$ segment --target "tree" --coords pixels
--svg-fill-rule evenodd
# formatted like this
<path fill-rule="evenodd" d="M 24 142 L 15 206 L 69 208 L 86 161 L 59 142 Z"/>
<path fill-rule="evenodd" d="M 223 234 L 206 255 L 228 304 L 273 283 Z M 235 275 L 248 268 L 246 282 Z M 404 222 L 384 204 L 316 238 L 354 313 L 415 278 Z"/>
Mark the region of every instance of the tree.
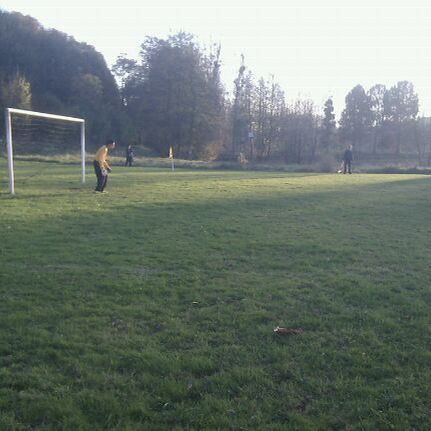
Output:
<path fill-rule="evenodd" d="M 279 137 L 281 113 L 284 107 L 284 94 L 281 88 L 275 81 L 272 75 L 270 80 L 260 79 L 253 93 L 254 97 L 252 104 L 252 116 L 253 120 L 252 124 L 253 132 L 253 136 L 255 136 L 256 146 L 251 158 L 257 160 L 268 160 L 270 157 Z"/>
<path fill-rule="evenodd" d="M 331 98 L 326 100 L 324 107 L 324 116 L 322 121 L 321 142 L 321 146 L 324 152 L 328 152 L 331 145 L 334 142 L 336 130 L 336 124 L 335 119 L 333 102 Z"/>
<path fill-rule="evenodd" d="M 345 100 L 346 106 L 342 113 L 340 122 L 342 135 L 345 140 L 351 142 L 357 151 L 359 152 L 370 129 L 372 122 L 372 116 L 370 106 L 370 100 L 364 89 L 361 85 L 356 85 L 348 94 Z"/>
<path fill-rule="evenodd" d="M 22 76 L 17 73 L 9 79 L 6 79 L 0 82 L 0 112 L 4 112 L 5 108 L 9 107 L 14 108 L 29 110 L 32 108 L 32 96 L 30 83 Z M 0 134 L 3 135 L 4 131 L 4 121 L 0 121 Z"/>
<path fill-rule="evenodd" d="M 246 72 L 246 67 L 244 63 L 244 57 L 242 56 L 241 64 L 239 69 L 237 77 L 234 81 L 234 99 L 230 113 L 231 125 L 231 146 L 230 157 L 237 158 L 240 153 L 245 153 L 247 144 L 250 144 L 249 152 L 252 159 L 254 156 L 254 137 L 252 107 L 254 97 L 255 87 L 251 72 Z"/>
<path fill-rule="evenodd" d="M 124 105 L 127 103 L 124 93 L 126 83 L 130 78 L 130 77 L 134 72 L 136 70 L 137 64 L 136 60 L 126 58 L 124 53 L 117 57 L 116 62 L 112 68 L 113 73 L 120 81 L 120 92 L 122 96 L 122 101 Z"/>
<path fill-rule="evenodd" d="M 416 94 L 412 83 L 407 81 L 399 81 L 396 85 L 390 88 L 385 94 L 383 103 L 384 107 L 384 115 L 386 120 L 392 128 L 393 135 L 396 143 L 395 148 L 395 153 L 399 155 L 401 151 L 401 144 L 403 136 L 403 128 L 412 122 L 416 120 L 419 109 L 418 95 Z"/>
<path fill-rule="evenodd" d="M 123 64 L 127 64 L 128 69 L 124 85 L 123 98 L 127 111 L 139 132 L 141 143 L 153 148 L 159 155 L 166 155 L 170 146 L 173 146 L 176 155 L 183 158 L 206 157 L 220 138 L 223 119 L 223 89 L 220 82 L 219 73 L 220 64 L 219 60 L 220 50 L 207 54 L 196 44 L 192 35 L 181 32 L 165 39 L 148 37 L 141 47 L 141 61 L 135 65 L 122 59 Z"/>
<path fill-rule="evenodd" d="M 3 82 L 0 87 L 0 103 L 2 108 L 11 107 L 21 109 L 31 109 L 32 103 L 31 85 L 25 78 L 17 73 L 11 78 Z"/>
<path fill-rule="evenodd" d="M 371 123 L 373 130 L 373 139 L 372 150 L 373 154 L 376 154 L 378 146 L 381 141 L 382 134 L 382 130 L 384 122 L 385 117 L 384 112 L 384 102 L 386 91 L 387 91 L 385 86 L 381 84 L 377 84 L 369 89 L 368 94 L 370 106 L 371 116 Z"/>
<path fill-rule="evenodd" d="M 262 158 L 263 154 L 265 154 L 265 149 L 267 145 L 269 136 L 268 124 L 270 107 L 270 97 L 271 91 L 269 83 L 262 78 L 261 77 L 256 88 L 255 107 L 254 106 L 255 114 L 255 122 L 254 122 L 256 133 L 257 155 L 253 150 L 250 155 L 252 159 L 258 158 Z"/>
<path fill-rule="evenodd" d="M 416 150 L 418 163 L 420 165 L 426 164 L 429 166 L 431 154 L 431 144 L 430 140 L 431 132 L 431 118 L 422 117 L 417 119 L 412 125 L 413 129 L 414 142 Z M 425 157 L 428 151 L 428 158 Z"/>
<path fill-rule="evenodd" d="M 317 136 L 320 123 L 320 119 L 316 114 L 316 109 L 314 103 L 310 100 L 298 100 L 286 109 L 281 124 L 281 130 L 283 142 L 283 154 L 285 162 L 298 164 L 305 163 L 311 163 L 315 162 L 315 158 L 317 145 Z"/>

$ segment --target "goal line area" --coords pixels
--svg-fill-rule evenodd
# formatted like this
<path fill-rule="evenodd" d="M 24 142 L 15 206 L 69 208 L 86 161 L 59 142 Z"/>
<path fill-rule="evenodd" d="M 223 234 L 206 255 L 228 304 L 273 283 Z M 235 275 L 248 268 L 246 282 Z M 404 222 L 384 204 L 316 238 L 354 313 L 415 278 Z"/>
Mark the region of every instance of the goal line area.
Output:
<path fill-rule="evenodd" d="M 72 150 L 80 151 L 81 163 L 81 182 L 85 184 L 85 120 L 81 118 L 70 117 L 55 114 L 32 111 L 13 108 L 5 108 L 5 123 L 9 186 L 9 191 L 13 196 L 15 192 L 14 163 L 14 154 L 39 154 L 37 155 L 69 153 Z"/>

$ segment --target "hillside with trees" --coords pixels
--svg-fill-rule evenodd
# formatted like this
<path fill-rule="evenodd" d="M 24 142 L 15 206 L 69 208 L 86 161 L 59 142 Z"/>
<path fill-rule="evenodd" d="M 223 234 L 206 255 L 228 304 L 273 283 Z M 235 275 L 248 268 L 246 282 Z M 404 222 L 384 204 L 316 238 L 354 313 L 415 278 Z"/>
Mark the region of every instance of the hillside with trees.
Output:
<path fill-rule="evenodd" d="M 17 13 L 8 13 L 0 10 L 0 108 L 11 107 L 56 113 L 62 115 L 86 117 L 88 126 L 87 130 L 89 145 L 96 145 L 107 136 L 121 134 L 121 101 L 117 85 L 102 55 L 91 46 L 84 43 L 79 43 L 69 36 L 56 30 L 46 29 L 34 18 Z M 4 126 L 1 121 L 1 131 Z"/>

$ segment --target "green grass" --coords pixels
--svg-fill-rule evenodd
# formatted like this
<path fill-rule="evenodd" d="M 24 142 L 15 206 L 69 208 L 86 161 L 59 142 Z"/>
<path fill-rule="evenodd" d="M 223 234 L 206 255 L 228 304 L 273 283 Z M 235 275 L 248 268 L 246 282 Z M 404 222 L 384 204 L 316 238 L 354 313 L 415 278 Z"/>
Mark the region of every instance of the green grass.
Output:
<path fill-rule="evenodd" d="M 108 182 L 109 195 L 92 194 L 93 179 L 90 173 L 88 186 L 79 186 L 79 167 L 44 163 L 18 162 L 15 199 L 7 196 L 3 165 L 0 191 L 0 430 L 289 430 L 431 430 L 431 251 L 431 177 L 416 175 L 323 175 L 258 172 L 167 170 L 117 167 Z M 303 335 L 287 337 L 276 336 L 272 330 L 276 326 L 303 327 Z"/>

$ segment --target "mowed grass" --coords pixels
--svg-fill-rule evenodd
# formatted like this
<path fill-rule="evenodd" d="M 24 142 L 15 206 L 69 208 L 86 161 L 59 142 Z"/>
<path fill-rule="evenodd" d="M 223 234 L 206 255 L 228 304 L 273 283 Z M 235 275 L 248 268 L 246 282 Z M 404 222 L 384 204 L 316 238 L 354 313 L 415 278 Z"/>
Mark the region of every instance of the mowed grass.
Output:
<path fill-rule="evenodd" d="M 106 195 L 92 194 L 94 179 L 90 170 L 87 185 L 80 187 L 78 166 L 21 162 L 16 166 L 16 197 L 12 199 L 6 193 L 7 181 L 2 168 L 0 203 L 0 430 L 15 430 L 427 430 L 431 429 L 431 177 L 415 175 L 326 175 L 243 172 L 168 170 L 116 167 L 109 179 Z M 275 325 L 304 328 L 303 335 L 279 337 L 272 332 Z"/>

